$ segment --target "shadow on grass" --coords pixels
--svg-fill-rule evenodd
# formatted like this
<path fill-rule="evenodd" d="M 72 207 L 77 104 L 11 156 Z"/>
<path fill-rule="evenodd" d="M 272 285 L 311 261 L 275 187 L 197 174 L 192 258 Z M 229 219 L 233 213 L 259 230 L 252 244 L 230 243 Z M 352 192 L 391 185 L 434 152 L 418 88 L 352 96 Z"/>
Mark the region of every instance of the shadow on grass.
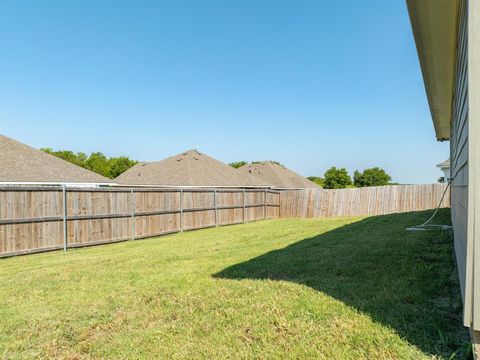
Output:
<path fill-rule="evenodd" d="M 406 228 L 423 222 L 432 211 L 371 217 L 300 241 L 282 249 L 269 252 L 243 263 L 231 266 L 214 275 L 218 279 L 264 279 L 288 281 L 305 285 L 328 295 L 371 316 L 373 320 L 394 329 L 400 336 L 426 353 L 448 358 L 455 352 L 457 358 L 469 358 L 468 334 L 461 324 L 462 305 L 453 256 L 453 241 L 451 231 L 407 232 Z M 441 210 L 437 219 L 438 223 L 450 223 L 448 210 Z"/>

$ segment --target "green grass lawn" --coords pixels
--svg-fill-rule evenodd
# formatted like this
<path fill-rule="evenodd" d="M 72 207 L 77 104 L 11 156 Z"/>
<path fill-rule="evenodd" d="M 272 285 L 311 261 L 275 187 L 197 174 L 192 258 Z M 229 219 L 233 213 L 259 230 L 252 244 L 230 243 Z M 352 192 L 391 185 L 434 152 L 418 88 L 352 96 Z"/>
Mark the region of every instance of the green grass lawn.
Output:
<path fill-rule="evenodd" d="M 9 358 L 198 358 L 391 359 L 460 358 L 468 357 L 468 337 L 461 325 L 461 303 L 454 266 L 451 234 L 444 232 L 406 232 L 404 228 L 423 222 L 430 212 L 375 217 L 311 220 L 272 220 L 184 233 L 147 240 L 135 241 L 60 252 L 54 252 L 0 260 L 0 357 Z M 446 209 L 439 215 L 439 223 L 448 222 L 449 213 Z"/>

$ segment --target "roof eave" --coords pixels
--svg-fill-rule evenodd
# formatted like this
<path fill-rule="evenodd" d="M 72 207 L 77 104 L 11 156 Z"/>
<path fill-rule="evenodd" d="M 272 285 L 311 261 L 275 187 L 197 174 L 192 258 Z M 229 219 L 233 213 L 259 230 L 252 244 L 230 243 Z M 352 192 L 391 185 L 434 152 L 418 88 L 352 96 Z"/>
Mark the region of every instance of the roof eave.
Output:
<path fill-rule="evenodd" d="M 426 91 L 437 140 L 442 141 L 450 139 L 450 131 L 454 90 L 457 35 L 457 26 L 458 0 L 407 0 L 407 4 L 414 36 Z"/>

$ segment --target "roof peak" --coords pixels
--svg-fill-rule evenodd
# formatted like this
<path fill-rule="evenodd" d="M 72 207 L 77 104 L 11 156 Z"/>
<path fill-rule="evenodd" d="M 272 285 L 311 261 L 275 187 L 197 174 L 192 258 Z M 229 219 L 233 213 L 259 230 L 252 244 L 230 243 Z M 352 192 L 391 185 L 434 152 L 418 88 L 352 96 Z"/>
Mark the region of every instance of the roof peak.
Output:
<path fill-rule="evenodd" d="M 165 159 L 147 164 L 136 165 L 119 176 L 116 180 L 121 183 L 126 183 L 136 185 L 146 184 L 151 185 L 188 186 L 248 186 L 247 182 L 237 170 L 222 162 L 208 155 L 199 152 L 198 149 L 191 149 L 169 157 Z"/>
<path fill-rule="evenodd" d="M 264 182 L 280 188 L 317 188 L 318 186 L 302 176 L 289 169 L 283 165 L 271 160 L 267 160 L 262 162 L 246 164 L 237 170 L 248 174 L 260 179 Z"/>

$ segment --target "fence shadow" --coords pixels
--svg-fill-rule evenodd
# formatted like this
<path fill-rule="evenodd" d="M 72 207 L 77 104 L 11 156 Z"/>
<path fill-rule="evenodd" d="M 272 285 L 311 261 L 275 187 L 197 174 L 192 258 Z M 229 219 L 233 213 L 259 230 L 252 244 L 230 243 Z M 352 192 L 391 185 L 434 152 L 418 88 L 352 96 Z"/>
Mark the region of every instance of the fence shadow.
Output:
<path fill-rule="evenodd" d="M 371 217 L 295 243 L 282 249 L 269 252 L 245 262 L 231 266 L 214 275 L 215 278 L 232 279 L 282 280 L 305 285 L 322 292 L 368 315 L 375 321 L 394 329 L 398 334 L 423 351 L 431 355 L 444 356 L 457 352 L 457 358 L 468 358 L 468 336 L 461 324 L 462 307 L 458 282 L 455 271 L 452 236 L 451 232 L 407 232 L 404 228 L 417 224 L 432 213 L 428 211 Z M 438 223 L 449 223 L 449 209 L 440 210 Z"/>

